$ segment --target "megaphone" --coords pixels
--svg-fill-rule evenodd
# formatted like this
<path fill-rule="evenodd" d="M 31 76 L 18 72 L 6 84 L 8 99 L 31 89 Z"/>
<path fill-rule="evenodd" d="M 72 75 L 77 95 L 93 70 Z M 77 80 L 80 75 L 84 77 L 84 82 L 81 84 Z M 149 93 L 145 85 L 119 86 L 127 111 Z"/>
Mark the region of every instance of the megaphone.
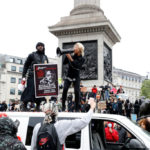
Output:
<path fill-rule="evenodd" d="M 59 57 L 64 54 L 73 53 L 74 51 L 74 49 L 61 49 L 58 47 L 57 46 L 56 53 L 58 57 Z"/>

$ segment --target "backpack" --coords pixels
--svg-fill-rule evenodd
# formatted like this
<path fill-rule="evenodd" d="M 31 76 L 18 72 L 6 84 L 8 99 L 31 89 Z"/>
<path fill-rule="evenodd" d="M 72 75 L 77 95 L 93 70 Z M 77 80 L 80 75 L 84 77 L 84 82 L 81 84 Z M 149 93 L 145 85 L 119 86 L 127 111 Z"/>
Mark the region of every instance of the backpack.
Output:
<path fill-rule="evenodd" d="M 56 130 L 54 126 L 55 125 L 51 123 L 49 124 L 42 124 L 41 122 L 41 126 L 38 132 L 37 137 L 37 150 L 62 150 L 62 147 L 64 147 L 60 144 L 58 136 Z"/>

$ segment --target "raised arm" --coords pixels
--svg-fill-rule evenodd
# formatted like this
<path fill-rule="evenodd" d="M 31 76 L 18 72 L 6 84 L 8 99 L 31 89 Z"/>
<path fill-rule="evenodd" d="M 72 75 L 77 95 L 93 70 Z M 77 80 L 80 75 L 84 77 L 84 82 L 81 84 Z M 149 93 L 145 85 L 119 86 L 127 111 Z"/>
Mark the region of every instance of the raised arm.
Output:
<path fill-rule="evenodd" d="M 93 114 L 93 110 L 94 110 L 96 105 L 93 98 L 91 101 L 90 99 L 90 105 L 91 107 L 87 114 L 82 118 L 80 119 L 70 120 L 66 120 L 58 121 L 55 125 L 56 130 L 61 144 L 64 144 L 66 137 L 79 131 L 88 125 L 91 120 Z"/>

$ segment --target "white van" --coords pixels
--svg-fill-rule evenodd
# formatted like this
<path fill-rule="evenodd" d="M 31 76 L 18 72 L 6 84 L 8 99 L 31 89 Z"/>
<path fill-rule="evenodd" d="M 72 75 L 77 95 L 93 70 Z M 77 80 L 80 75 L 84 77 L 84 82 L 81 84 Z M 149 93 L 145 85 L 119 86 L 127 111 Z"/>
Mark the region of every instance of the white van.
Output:
<path fill-rule="evenodd" d="M 95 113 L 92 118 L 92 120 L 89 125 L 79 132 L 67 137 L 65 144 L 66 150 L 121 150 L 124 144 L 125 144 L 125 139 L 124 141 L 112 142 L 106 140 L 105 132 L 106 124 L 109 120 L 109 122 L 114 122 L 117 128 L 117 125 L 121 126 L 125 131 L 126 133 L 130 133 L 131 136 L 132 134 L 132 138 L 136 139 L 146 148 L 150 148 L 150 134 L 139 127 L 134 123 L 131 121 L 126 117 L 118 115 L 102 114 Z M 20 136 L 27 149 L 30 150 L 31 141 L 32 133 L 34 127 L 37 123 L 42 122 L 43 118 L 44 118 L 45 114 L 41 112 L 7 112 L 6 114 L 11 118 L 14 120 L 17 119 L 20 121 L 20 124 L 18 132 L 18 136 Z M 59 113 L 58 118 L 58 120 L 65 119 L 75 119 L 83 117 L 86 114 L 82 113 Z M 121 135 L 119 134 L 120 137 Z"/>

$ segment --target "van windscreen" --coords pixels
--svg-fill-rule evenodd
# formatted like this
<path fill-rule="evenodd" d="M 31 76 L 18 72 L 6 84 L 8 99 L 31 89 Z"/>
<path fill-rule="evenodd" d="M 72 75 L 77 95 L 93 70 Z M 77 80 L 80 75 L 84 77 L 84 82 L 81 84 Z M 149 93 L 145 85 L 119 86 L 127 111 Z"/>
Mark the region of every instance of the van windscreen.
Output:
<path fill-rule="evenodd" d="M 32 135 L 33 131 L 34 128 L 37 123 L 41 123 L 43 121 L 44 117 L 30 117 L 29 120 L 27 131 L 26 142 L 25 140 L 25 145 L 30 146 L 31 144 Z"/>

